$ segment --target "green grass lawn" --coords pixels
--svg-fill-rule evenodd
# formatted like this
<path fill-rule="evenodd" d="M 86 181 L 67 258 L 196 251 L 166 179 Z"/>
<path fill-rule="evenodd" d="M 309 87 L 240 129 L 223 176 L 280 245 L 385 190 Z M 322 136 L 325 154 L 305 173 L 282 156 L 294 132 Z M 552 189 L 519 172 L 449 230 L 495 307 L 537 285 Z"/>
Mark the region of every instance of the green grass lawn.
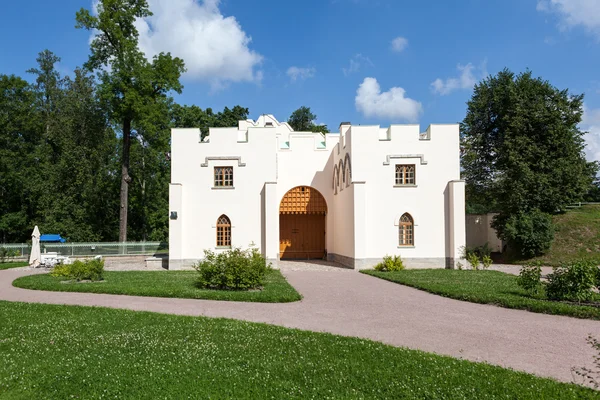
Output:
<path fill-rule="evenodd" d="M 591 260 L 600 263 L 600 206 L 594 205 L 588 205 L 580 208 L 571 210 L 563 214 L 553 216 L 553 222 L 556 228 L 555 237 L 550 249 L 544 256 L 538 257 L 532 260 L 541 260 L 545 265 L 552 266 L 559 266 L 563 263 L 567 263 L 579 260 Z M 519 263 L 523 263 L 526 261 L 514 261 Z"/>
<path fill-rule="evenodd" d="M 247 291 L 234 291 L 199 289 L 195 285 L 198 273 L 193 271 L 108 271 L 104 273 L 104 281 L 91 283 L 61 283 L 65 278 L 53 277 L 47 274 L 26 276 L 13 281 L 13 285 L 22 288 L 38 290 L 101 293 L 158 297 L 167 297 L 218 300 L 259 302 L 291 302 L 300 300 L 301 296 L 286 280 L 278 270 L 271 270 L 266 274 L 265 284 L 263 290 Z"/>
<path fill-rule="evenodd" d="M 27 262 L 6 262 L 4 263 L 0 263 L 0 270 L 3 270 L 13 268 L 24 267 L 29 265 L 29 263 Z"/>
<path fill-rule="evenodd" d="M 378 398 L 435 399 L 598 399 L 598 393 L 588 389 L 484 364 L 479 364 L 417 351 L 393 347 L 370 341 L 232 320 L 201 318 L 97 308 L 0 302 L 0 399 L 133 398 L 183 399 L 188 398 L 283 399 L 287 398 L 342 399 Z"/>
<path fill-rule="evenodd" d="M 379 272 L 372 270 L 362 271 L 363 273 L 405 285 L 450 298 L 477 303 L 490 304 L 508 308 L 521 309 L 541 313 L 564 315 L 587 319 L 600 319 L 600 308 L 589 306 L 568 304 L 545 300 L 541 295 L 532 299 L 526 292 L 517 285 L 517 276 L 510 275 L 499 271 L 447 270 L 443 269 L 429 269 L 427 270 L 406 270 L 395 272 Z M 600 302 L 600 296 L 596 296 L 595 300 Z"/>

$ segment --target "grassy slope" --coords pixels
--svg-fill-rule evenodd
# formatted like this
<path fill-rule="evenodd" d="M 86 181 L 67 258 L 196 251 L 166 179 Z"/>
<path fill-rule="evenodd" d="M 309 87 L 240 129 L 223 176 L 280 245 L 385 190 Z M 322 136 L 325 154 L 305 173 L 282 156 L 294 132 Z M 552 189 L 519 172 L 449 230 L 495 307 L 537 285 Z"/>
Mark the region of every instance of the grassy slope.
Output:
<path fill-rule="evenodd" d="M 593 260 L 600 263 L 600 206 L 592 205 L 581 207 L 553 217 L 556 228 L 555 239 L 549 251 L 546 255 L 534 259 L 543 261 L 545 265 L 558 266 L 564 262 L 570 262 L 580 259 Z"/>
<path fill-rule="evenodd" d="M 42 398 L 46 399 L 81 398 L 156 398 L 171 399 L 194 398 L 227 398 L 246 399 L 269 398 L 350 398 L 465 399 L 593 399 L 599 395 L 594 391 L 496 367 L 389 346 L 370 341 L 232 320 L 187 317 L 96 308 L 0 302 L 0 399 Z"/>
<path fill-rule="evenodd" d="M 0 270 L 3 270 L 13 268 L 24 267 L 29 265 L 28 262 L 7 262 L 3 263 L 0 263 Z"/>
<path fill-rule="evenodd" d="M 470 302 L 496 305 L 507 308 L 522 309 L 534 312 L 551 314 L 564 315 L 587 319 L 600 319 L 600 309 L 589 306 L 582 306 L 567 304 L 545 300 L 540 296 L 536 298 L 529 297 L 526 292 L 517 285 L 517 277 L 497 271 L 448 270 L 438 269 L 434 270 L 407 270 L 395 272 L 380 272 L 369 270 L 363 272 L 370 275 L 447 297 Z M 595 300 L 600 301 L 600 294 Z"/>
<path fill-rule="evenodd" d="M 38 290 L 101 293 L 159 297 L 168 297 L 219 300 L 263 302 L 290 302 L 300 300 L 301 296 L 285 279 L 278 270 L 272 270 L 267 273 L 264 289 L 257 291 L 228 291 L 199 289 L 195 285 L 197 271 L 107 271 L 104 276 L 105 282 L 89 283 L 60 283 L 65 278 L 56 278 L 47 274 L 22 277 L 14 281 L 13 285 L 22 288 Z"/>

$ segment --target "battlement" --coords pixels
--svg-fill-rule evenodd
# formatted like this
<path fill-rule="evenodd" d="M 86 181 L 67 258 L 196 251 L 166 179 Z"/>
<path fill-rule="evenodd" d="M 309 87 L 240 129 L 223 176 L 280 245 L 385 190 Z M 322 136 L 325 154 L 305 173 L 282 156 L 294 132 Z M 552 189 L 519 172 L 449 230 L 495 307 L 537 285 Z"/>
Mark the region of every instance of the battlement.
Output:
<path fill-rule="evenodd" d="M 419 143 L 432 141 L 441 146 L 458 141 L 458 124 L 434 124 L 429 126 L 425 132 L 421 132 L 419 124 L 392 124 L 387 128 L 383 128 L 379 125 L 353 125 L 347 121 L 339 125 L 339 133 L 297 132 L 286 122 L 279 122 L 273 115 L 263 114 L 256 120 L 239 121 L 238 127 L 216 128 L 210 128 L 209 133 L 200 143 L 206 150 L 218 148 L 231 150 L 239 145 L 263 150 L 271 148 L 278 152 L 301 151 L 323 151 L 337 149 L 338 154 L 349 145 L 353 143 L 358 146 L 369 145 L 387 147 L 384 142 L 391 142 L 390 146 L 414 144 L 419 147 Z M 200 137 L 200 129 L 173 129 L 173 141 L 183 142 L 187 145 L 192 145 L 192 131 L 196 134 L 196 144 Z"/>

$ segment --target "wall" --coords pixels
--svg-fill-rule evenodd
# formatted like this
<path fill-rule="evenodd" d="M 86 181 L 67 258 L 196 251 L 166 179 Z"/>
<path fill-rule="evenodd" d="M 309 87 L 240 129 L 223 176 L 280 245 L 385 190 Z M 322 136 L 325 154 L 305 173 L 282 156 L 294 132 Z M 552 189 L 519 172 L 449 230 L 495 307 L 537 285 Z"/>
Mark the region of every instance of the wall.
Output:
<path fill-rule="evenodd" d="M 362 260 L 357 267 L 362 268 L 370 267 L 381 259 L 382 255 L 399 255 L 414 267 L 445 267 L 448 254 L 446 243 L 453 227 L 449 226 L 447 215 L 448 193 L 447 189 L 450 181 L 460 179 L 459 150 L 459 134 L 457 125 L 432 125 L 426 133 L 420 133 L 418 125 L 392 125 L 388 130 L 381 129 L 377 126 L 352 126 L 350 134 L 352 143 L 353 181 L 365 181 L 365 207 L 366 231 L 362 239 L 366 242 L 365 254 L 357 254 L 357 258 Z M 415 247 L 398 247 L 398 222 L 403 213 L 408 213 L 413 217 L 414 223 Z M 395 187 L 395 164 L 414 164 L 416 168 L 416 185 L 411 187 Z M 464 208 L 464 202 L 453 206 Z"/>
<path fill-rule="evenodd" d="M 464 184 L 460 180 L 458 125 L 432 125 L 425 133 L 421 133 L 418 125 L 393 125 L 386 130 L 376 126 L 358 126 L 342 125 L 338 134 L 295 132 L 285 123 L 279 123 L 273 116 L 263 115 L 256 121 L 240 121 L 238 128 L 211 128 L 208 141 L 201 142 L 199 129 L 172 129 L 172 176 L 170 210 L 178 212 L 178 218 L 170 222 L 171 265 L 175 268 L 187 265 L 203 257 L 203 249 L 216 250 L 216 220 L 223 213 L 232 221 L 232 247 L 256 247 L 270 260 L 277 261 L 279 254 L 279 202 L 288 191 L 297 186 L 311 186 L 320 192 L 327 202 L 326 247 L 329 258 L 353 268 L 371 267 L 386 255 L 400 254 L 410 267 L 445 267 L 448 259 L 453 266 L 457 246 L 465 243 L 464 214 Z M 398 247 L 398 222 L 403 213 L 410 213 L 414 220 L 415 247 Z M 395 187 L 395 164 L 416 164 L 416 185 L 409 187 Z M 232 166 L 234 170 L 234 189 L 213 189 L 214 166 Z M 339 184 L 333 174 L 336 170 L 340 171 Z"/>
<path fill-rule="evenodd" d="M 466 216 L 466 245 L 469 247 L 477 247 L 485 245 L 487 242 L 492 251 L 493 252 L 502 252 L 503 246 L 502 240 L 498 238 L 495 230 L 491 227 L 492 219 L 497 214 L 492 213 L 488 214 L 471 214 Z"/>

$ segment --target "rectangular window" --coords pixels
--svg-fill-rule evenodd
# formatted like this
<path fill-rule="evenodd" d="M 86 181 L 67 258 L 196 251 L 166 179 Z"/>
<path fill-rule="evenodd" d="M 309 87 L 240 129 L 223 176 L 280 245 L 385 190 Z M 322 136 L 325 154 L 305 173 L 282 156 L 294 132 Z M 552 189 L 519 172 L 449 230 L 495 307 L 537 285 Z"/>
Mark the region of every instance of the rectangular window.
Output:
<path fill-rule="evenodd" d="M 233 167 L 214 167 L 214 187 L 233 187 Z"/>
<path fill-rule="evenodd" d="M 416 175 L 415 164 L 412 165 L 396 165 L 395 178 L 395 185 L 416 185 Z"/>

